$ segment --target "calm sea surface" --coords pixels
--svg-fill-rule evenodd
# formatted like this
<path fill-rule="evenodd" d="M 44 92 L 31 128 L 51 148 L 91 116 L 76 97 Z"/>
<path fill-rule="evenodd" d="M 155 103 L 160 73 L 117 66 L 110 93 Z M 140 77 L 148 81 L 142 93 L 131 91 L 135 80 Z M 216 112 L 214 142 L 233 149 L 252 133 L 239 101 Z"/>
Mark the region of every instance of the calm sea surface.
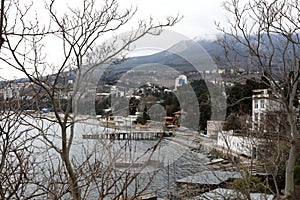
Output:
<path fill-rule="evenodd" d="M 89 123 L 76 123 L 73 144 L 71 150 L 72 158 L 79 163 L 85 160 L 86 155 L 96 155 L 95 157 L 102 160 L 110 165 L 115 164 L 116 168 L 121 171 L 128 167 L 126 164 L 140 164 L 145 162 L 151 160 L 141 172 L 139 177 L 144 178 L 150 173 L 157 172 L 146 193 L 155 193 L 160 197 L 164 197 L 170 192 L 175 193 L 174 184 L 176 180 L 196 173 L 204 170 L 207 168 L 204 163 L 209 161 L 204 152 L 193 152 L 187 147 L 193 140 L 188 140 L 183 137 L 179 137 L 164 139 L 159 143 L 155 140 L 141 140 L 137 141 L 129 140 L 106 140 L 82 139 L 82 134 L 101 134 L 114 131 L 113 129 L 107 129 L 100 126 L 94 121 L 89 121 Z M 40 120 L 26 117 L 24 120 L 24 125 L 18 126 L 19 132 L 29 129 L 30 125 L 34 125 L 35 129 L 28 130 L 27 135 L 32 135 L 43 134 L 50 141 L 59 147 L 61 146 L 60 134 L 60 130 L 57 124 L 51 123 L 46 120 Z M 40 136 L 34 143 L 37 160 L 44 164 L 44 167 L 51 166 L 44 163 L 50 162 L 54 165 L 58 163 L 59 155 L 53 150 L 49 149 L 44 142 L 46 139 Z M 132 168 L 131 171 L 136 172 L 140 168 Z"/>

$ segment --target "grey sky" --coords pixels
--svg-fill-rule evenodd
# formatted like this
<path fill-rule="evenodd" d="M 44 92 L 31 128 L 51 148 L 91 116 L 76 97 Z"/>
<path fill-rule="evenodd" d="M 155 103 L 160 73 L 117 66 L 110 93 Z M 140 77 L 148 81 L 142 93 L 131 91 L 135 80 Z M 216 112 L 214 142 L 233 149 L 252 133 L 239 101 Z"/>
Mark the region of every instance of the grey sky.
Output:
<path fill-rule="evenodd" d="M 137 5 L 138 9 L 136 18 L 146 18 L 150 16 L 157 19 L 162 19 L 168 16 L 174 16 L 178 13 L 184 16 L 180 22 L 170 29 L 174 31 L 177 31 L 189 37 L 206 37 L 214 35 L 217 31 L 214 22 L 217 21 L 224 20 L 226 13 L 222 6 L 223 0 L 126 0 L 121 2 L 128 5 L 130 4 Z"/>
<path fill-rule="evenodd" d="M 118 34 L 132 29 L 138 20 L 145 19 L 149 19 L 150 16 L 156 20 L 162 20 L 169 16 L 175 16 L 179 14 L 183 16 L 183 19 L 177 24 L 169 29 L 184 35 L 190 38 L 200 37 L 201 38 L 213 38 L 217 32 L 214 22 L 217 21 L 224 21 L 226 13 L 222 7 L 223 0 L 119 0 L 120 4 L 122 8 L 127 8 L 131 6 L 137 7 L 137 12 L 135 16 L 125 28 L 122 28 Z M 9 79 L 24 77 L 21 73 L 15 70 L 9 69 L 1 64 L 0 71 L 0 80 L 3 77 Z M 47 45 L 47 57 L 51 58 L 51 60 L 59 60 L 61 54 L 57 48 L 57 45 L 52 42 Z M 69 5 L 74 6 L 81 5 L 82 0 L 59 0 L 58 2 L 60 10 L 58 10 L 59 13 L 64 14 L 64 6 Z M 34 5 L 35 9 L 39 10 L 39 7 L 43 6 L 41 1 L 34 1 Z M 47 19 L 46 16 L 41 18 L 42 21 Z"/>

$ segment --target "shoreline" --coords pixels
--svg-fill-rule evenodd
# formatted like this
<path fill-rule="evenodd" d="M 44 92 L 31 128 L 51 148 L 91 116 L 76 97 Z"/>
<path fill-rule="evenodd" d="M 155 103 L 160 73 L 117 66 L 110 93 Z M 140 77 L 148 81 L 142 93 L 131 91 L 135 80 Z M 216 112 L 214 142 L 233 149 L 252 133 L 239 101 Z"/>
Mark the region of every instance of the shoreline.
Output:
<path fill-rule="evenodd" d="M 202 152 L 208 156 L 211 160 L 219 158 L 224 158 L 222 159 L 227 160 L 234 165 L 234 161 L 236 166 L 237 163 L 245 164 L 245 165 L 251 161 L 251 158 L 248 158 L 231 151 L 221 148 L 216 145 L 216 140 L 208 137 L 202 137 L 194 131 L 190 130 L 188 131 L 176 131 L 174 136 L 164 137 L 164 139 L 178 144 L 192 151 L 198 151 Z M 143 130 L 143 127 L 147 130 L 158 131 L 162 131 L 162 129 L 152 129 L 149 125 L 144 127 L 142 126 L 132 125 L 134 126 L 116 126 L 113 122 L 109 120 L 105 121 L 100 120 L 95 117 L 91 117 L 87 115 L 77 115 L 75 118 L 75 123 L 80 123 L 102 127 L 106 131 L 112 132 L 117 131 L 123 130 L 130 131 L 136 131 Z M 42 114 L 42 118 L 50 118 L 50 120 L 56 119 L 53 112 L 51 112 Z"/>

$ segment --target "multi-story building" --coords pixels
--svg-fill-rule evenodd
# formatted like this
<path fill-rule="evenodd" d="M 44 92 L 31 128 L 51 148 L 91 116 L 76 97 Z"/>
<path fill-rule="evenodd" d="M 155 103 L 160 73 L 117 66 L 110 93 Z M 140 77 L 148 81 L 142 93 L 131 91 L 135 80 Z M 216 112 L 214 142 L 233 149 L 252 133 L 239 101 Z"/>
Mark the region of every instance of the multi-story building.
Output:
<path fill-rule="evenodd" d="M 270 89 L 255 89 L 254 91 L 253 89 L 252 102 L 252 129 L 255 130 L 265 130 L 266 128 L 266 124 L 267 116 L 268 114 L 277 112 L 281 110 L 281 105 L 277 100 L 276 96 L 274 95 Z"/>
<path fill-rule="evenodd" d="M 175 89 L 176 91 L 178 86 L 179 87 L 188 83 L 187 76 L 185 75 L 180 75 L 176 78 L 175 83 Z"/>
<path fill-rule="evenodd" d="M 12 99 L 13 98 L 18 99 L 20 97 L 20 93 L 18 84 L 13 82 L 11 82 L 9 83 L 3 87 L 2 91 L 3 95 L 3 98 L 6 100 Z"/>
<path fill-rule="evenodd" d="M 251 132 L 247 128 L 241 132 L 235 132 L 235 130 L 223 131 L 215 123 L 208 123 L 208 136 L 211 128 L 218 135 L 217 142 L 217 146 L 235 153 L 248 156 L 249 157 L 261 157 L 267 152 L 268 144 L 273 138 L 278 138 L 278 136 L 281 138 L 286 139 L 286 133 L 289 128 L 286 121 L 286 115 L 283 111 L 282 104 L 278 101 L 278 97 L 273 93 L 271 89 L 254 89 L 252 97 L 252 111 Z M 214 127 L 218 127 L 218 129 Z"/>

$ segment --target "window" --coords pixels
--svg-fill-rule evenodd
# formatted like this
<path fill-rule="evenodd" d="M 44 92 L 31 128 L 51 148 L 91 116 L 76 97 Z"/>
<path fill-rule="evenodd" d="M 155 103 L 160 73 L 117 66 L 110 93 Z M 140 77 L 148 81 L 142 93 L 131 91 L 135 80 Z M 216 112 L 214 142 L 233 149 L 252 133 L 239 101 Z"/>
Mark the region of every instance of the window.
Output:
<path fill-rule="evenodd" d="M 258 108 L 258 100 L 255 100 L 255 108 Z"/>
<path fill-rule="evenodd" d="M 254 116 L 254 122 L 256 122 L 257 123 L 259 119 L 258 118 L 258 113 L 255 113 Z"/>
<path fill-rule="evenodd" d="M 261 108 L 265 108 L 265 100 L 263 98 L 261 101 L 260 99 Z"/>

